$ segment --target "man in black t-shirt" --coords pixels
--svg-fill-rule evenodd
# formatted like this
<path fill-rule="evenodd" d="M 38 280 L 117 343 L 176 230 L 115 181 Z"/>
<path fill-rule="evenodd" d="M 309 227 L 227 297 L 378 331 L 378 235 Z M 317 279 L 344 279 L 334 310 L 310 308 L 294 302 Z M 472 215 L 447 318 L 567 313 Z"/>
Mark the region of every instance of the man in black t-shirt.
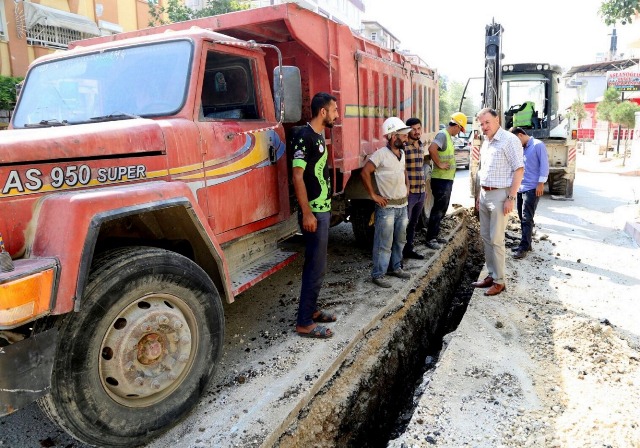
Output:
<path fill-rule="evenodd" d="M 325 127 L 331 128 L 338 117 L 337 99 L 326 93 L 317 93 L 313 98 L 311 104 L 312 120 L 298 132 L 291 143 L 293 148 L 293 181 L 296 197 L 300 207 L 299 214 L 299 221 L 305 241 L 305 260 L 303 268 L 300 299 L 296 327 L 296 332 L 302 336 L 318 338 L 328 338 L 334 336 L 330 328 L 316 324 L 336 321 L 336 315 L 317 308 L 317 301 L 326 270 L 328 237 L 328 233 L 331 215 L 331 184 L 327 163 L 328 157 L 324 134 Z"/>

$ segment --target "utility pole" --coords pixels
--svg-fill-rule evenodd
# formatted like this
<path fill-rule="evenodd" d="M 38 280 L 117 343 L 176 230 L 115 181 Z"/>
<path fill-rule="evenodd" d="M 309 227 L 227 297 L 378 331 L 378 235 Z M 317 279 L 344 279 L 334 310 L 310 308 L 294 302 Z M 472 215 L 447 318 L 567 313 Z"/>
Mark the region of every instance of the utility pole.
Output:
<path fill-rule="evenodd" d="M 619 151 L 621 132 L 621 125 L 619 122 L 618 129 L 616 154 L 619 155 Z M 623 103 L 624 99 L 624 91 L 622 91 L 621 94 L 621 100 Z"/>

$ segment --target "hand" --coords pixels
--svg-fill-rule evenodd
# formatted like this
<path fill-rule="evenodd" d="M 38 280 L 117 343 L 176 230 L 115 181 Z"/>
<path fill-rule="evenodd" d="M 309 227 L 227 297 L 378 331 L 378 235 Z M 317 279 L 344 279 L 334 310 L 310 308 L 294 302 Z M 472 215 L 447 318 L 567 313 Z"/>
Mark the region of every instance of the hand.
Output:
<path fill-rule="evenodd" d="M 373 196 L 373 201 L 381 207 L 386 207 L 387 203 L 387 199 L 377 194 Z"/>
<path fill-rule="evenodd" d="M 441 164 L 440 168 L 444 170 L 449 170 L 450 168 L 450 164 L 447 162 Z"/>
<path fill-rule="evenodd" d="M 310 212 L 306 214 L 303 214 L 302 226 L 304 230 L 308 232 L 313 233 L 317 230 L 317 219 L 313 213 L 311 212 Z"/>
<path fill-rule="evenodd" d="M 544 184 L 542 183 L 538 183 L 538 184 L 536 187 L 536 196 L 539 197 L 543 196 L 544 188 Z"/>
<path fill-rule="evenodd" d="M 505 199 L 503 208 L 503 212 L 505 216 L 509 214 L 514 208 L 514 200 L 510 199 L 506 198 L 508 199 Z"/>

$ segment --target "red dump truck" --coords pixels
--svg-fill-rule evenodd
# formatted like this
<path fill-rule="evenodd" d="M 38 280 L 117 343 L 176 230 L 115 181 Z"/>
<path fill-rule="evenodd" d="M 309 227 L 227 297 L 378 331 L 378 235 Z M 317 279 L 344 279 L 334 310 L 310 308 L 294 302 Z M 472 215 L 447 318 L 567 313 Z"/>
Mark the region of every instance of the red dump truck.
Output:
<path fill-rule="evenodd" d="M 356 217 L 354 229 L 366 234 L 371 205 L 357 175 L 368 154 L 384 144 L 379 129 L 386 116 L 420 116 L 427 130 L 435 131 L 438 99 L 437 74 L 352 33 L 350 29 L 290 3 L 78 42 L 67 51 L 39 58 L 29 68 L 9 130 L 0 133 L 0 370 L 0 417 L 36 400 L 53 420 L 77 439 L 95 446 L 129 446 L 141 444 L 169 428 L 196 405 L 214 372 L 224 339 L 223 299 L 231 303 L 243 291 L 289 263 L 296 254 L 283 251 L 278 245 L 297 231 L 296 207 L 290 176 L 289 132 L 310 119 L 309 99 L 320 90 L 337 96 L 341 120 L 328 135 L 334 197 L 334 223 Z"/>

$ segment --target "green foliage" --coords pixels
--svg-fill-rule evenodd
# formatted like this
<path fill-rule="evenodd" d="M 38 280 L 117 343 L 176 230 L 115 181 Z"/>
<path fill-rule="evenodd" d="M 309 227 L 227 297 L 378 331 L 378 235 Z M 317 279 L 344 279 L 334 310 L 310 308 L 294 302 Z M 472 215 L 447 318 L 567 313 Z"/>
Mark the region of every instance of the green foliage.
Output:
<path fill-rule="evenodd" d="M 628 101 L 623 101 L 615 106 L 611 112 L 611 116 L 613 121 L 620 124 L 624 127 L 630 129 L 635 126 L 635 112 L 640 111 L 640 106 L 635 103 Z"/>
<path fill-rule="evenodd" d="M 10 77 L 0 76 L 0 110 L 9 110 L 14 108 L 16 101 L 16 85 L 24 78 L 18 77 Z"/>
<path fill-rule="evenodd" d="M 459 111 L 461 97 L 464 91 L 465 85 L 456 81 L 451 81 L 445 76 L 440 76 L 439 93 L 440 97 L 439 106 L 440 110 L 439 115 L 439 122 L 447 125 L 452 114 Z M 469 116 L 474 116 L 477 110 L 473 110 L 473 104 L 469 101 L 464 101 L 462 107 L 462 112 Z"/>
<path fill-rule="evenodd" d="M 598 104 L 596 110 L 598 115 L 598 119 L 609 122 L 613 121 L 612 120 L 612 112 L 615 107 L 620 103 L 620 95 L 618 91 L 613 87 L 609 87 L 604 93 L 604 97 L 602 101 Z"/>
<path fill-rule="evenodd" d="M 580 99 L 575 99 L 570 108 L 570 115 L 574 118 L 580 123 L 583 119 L 587 117 L 587 114 L 585 109 L 584 104 Z"/>
<path fill-rule="evenodd" d="M 207 0 L 205 7 L 200 10 L 195 10 L 184 5 L 184 0 L 168 0 L 165 6 L 161 6 L 157 0 L 147 0 L 150 16 L 149 26 L 156 26 L 216 15 L 241 10 L 248 9 L 250 5 L 249 0 Z"/>
<path fill-rule="evenodd" d="M 599 14 L 603 19 L 606 25 L 613 25 L 619 22 L 623 25 L 632 22 L 632 18 L 638 13 L 640 13 L 640 2 L 637 0 L 606 0 L 602 2 L 599 10 Z"/>

